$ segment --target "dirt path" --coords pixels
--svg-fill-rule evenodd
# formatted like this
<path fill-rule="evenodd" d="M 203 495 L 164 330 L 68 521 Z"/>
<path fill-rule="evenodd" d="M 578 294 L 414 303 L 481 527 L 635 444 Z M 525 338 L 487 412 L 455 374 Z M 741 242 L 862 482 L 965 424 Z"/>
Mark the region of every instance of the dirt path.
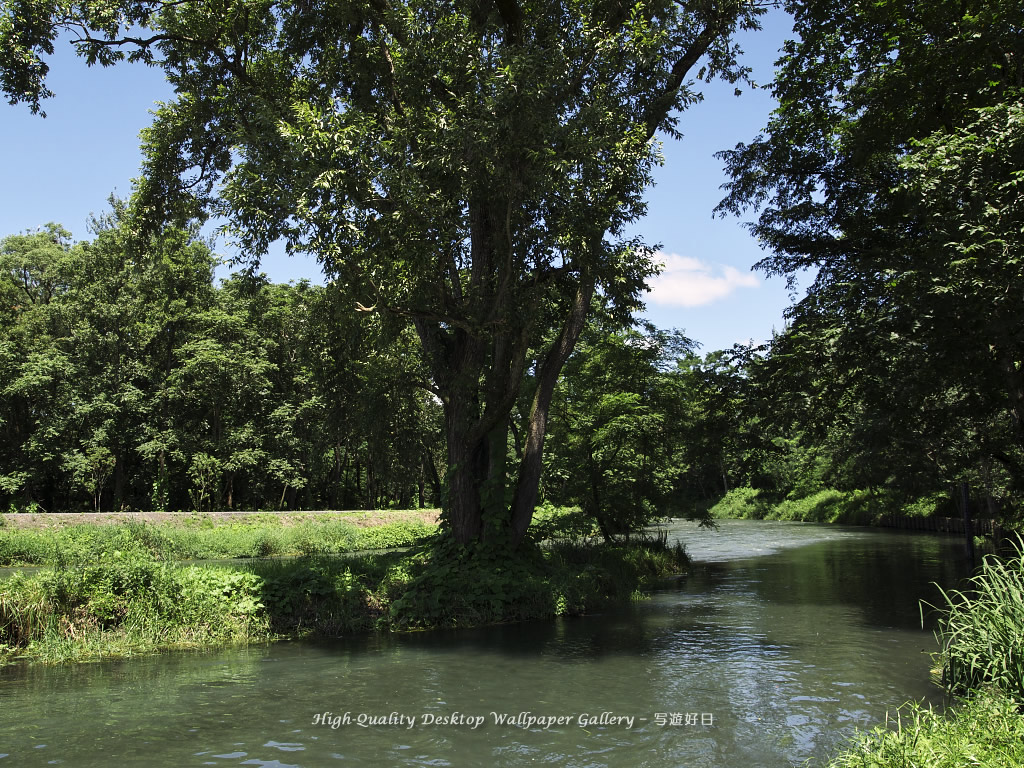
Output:
<path fill-rule="evenodd" d="M 0 525 L 21 528 L 46 528 L 82 524 L 104 525 L 130 521 L 142 521 L 157 524 L 186 525 L 194 526 L 209 520 L 215 526 L 230 524 L 265 524 L 269 522 L 286 526 L 313 519 L 332 519 L 343 520 L 359 527 L 371 527 L 393 522 L 422 522 L 428 524 L 437 524 L 439 510 L 433 509 L 414 510 L 330 511 L 276 512 L 236 512 L 226 511 L 207 513 L 160 512 L 78 513 L 0 514 Z"/>

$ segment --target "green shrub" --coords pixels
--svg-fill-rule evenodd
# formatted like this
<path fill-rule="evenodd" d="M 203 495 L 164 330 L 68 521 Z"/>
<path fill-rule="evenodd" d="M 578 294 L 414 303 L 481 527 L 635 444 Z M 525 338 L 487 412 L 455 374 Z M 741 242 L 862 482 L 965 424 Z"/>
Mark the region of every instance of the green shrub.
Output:
<path fill-rule="evenodd" d="M 274 530 L 261 530 L 255 535 L 252 553 L 254 557 L 269 557 L 282 554 L 286 549 L 286 544 L 281 532 Z"/>
<path fill-rule="evenodd" d="M 293 635 L 311 633 L 333 637 L 373 627 L 378 614 L 374 608 L 362 575 L 355 572 L 349 563 L 335 558 L 302 558 L 294 561 L 258 564 L 256 567 L 262 581 L 261 598 L 265 606 L 272 630 L 276 633 Z"/>
<path fill-rule="evenodd" d="M 437 527 L 417 522 L 396 522 L 378 526 L 359 529 L 349 547 L 354 550 L 364 550 L 387 549 L 412 546 L 437 533 Z"/>
<path fill-rule="evenodd" d="M 513 556 L 506 551 L 482 545 L 463 547 L 448 538 L 436 539 L 430 546 L 394 564 L 382 582 L 383 604 L 390 605 L 387 619 L 393 627 L 465 626 L 582 613 L 635 597 L 639 589 L 651 587 L 656 580 L 680 571 L 688 561 L 681 547 L 669 548 L 663 536 L 652 540 L 640 537 L 628 544 L 610 545 L 602 543 L 560 542 L 545 550 L 531 543 L 522 545 Z"/>
<path fill-rule="evenodd" d="M 578 507 L 564 507 L 556 508 L 549 504 L 537 509 L 528 533 L 534 541 L 577 540 L 588 538 L 598 533 L 596 522 L 591 516 L 587 515 Z"/>
<path fill-rule="evenodd" d="M 908 516 L 924 517 L 937 516 L 958 516 L 953 507 L 953 503 L 949 493 L 944 492 L 929 495 L 901 505 L 900 514 Z"/>
<path fill-rule="evenodd" d="M 179 596 L 177 603 L 166 614 L 171 623 L 181 627 L 202 627 L 207 637 L 218 640 L 239 638 L 244 639 L 265 630 L 263 595 L 264 580 L 254 573 L 224 568 L 200 567 L 192 566 L 179 571 L 176 577 Z"/>

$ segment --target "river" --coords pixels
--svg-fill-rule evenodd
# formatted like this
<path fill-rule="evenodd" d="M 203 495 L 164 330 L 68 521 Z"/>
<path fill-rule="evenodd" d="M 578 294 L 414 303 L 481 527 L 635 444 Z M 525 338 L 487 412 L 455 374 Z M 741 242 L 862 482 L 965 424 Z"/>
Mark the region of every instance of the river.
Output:
<path fill-rule="evenodd" d="M 316 768 L 320 766 L 527 766 L 694 768 L 772 768 L 826 760 L 857 727 L 871 727 L 909 698 L 943 702 L 928 676 L 935 642 L 930 628 L 921 630 L 918 599 L 939 601 L 933 582 L 952 587 L 967 571 L 959 538 L 808 524 L 724 521 L 716 532 L 685 523 L 670 525 L 670 537 L 684 541 L 695 562 L 690 573 L 658 590 L 651 599 L 601 615 L 476 629 L 361 637 L 330 643 L 290 642 L 206 652 L 170 653 L 134 659 L 55 667 L 22 664 L 0 669 L 0 766 L 251 766 Z"/>

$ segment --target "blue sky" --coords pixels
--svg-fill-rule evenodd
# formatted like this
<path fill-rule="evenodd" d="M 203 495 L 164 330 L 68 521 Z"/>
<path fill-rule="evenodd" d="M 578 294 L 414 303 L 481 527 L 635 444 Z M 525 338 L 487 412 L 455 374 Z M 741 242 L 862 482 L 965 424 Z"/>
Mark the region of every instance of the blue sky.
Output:
<path fill-rule="evenodd" d="M 712 219 L 712 209 L 722 195 L 723 172 L 713 153 L 754 137 L 774 106 L 768 92 L 747 89 L 735 98 L 732 85 L 715 83 L 704 87 L 705 100 L 683 114 L 679 127 L 685 139 L 664 143 L 665 165 L 656 172 L 656 185 L 648 192 L 649 212 L 632 230 L 660 248 L 658 259 L 667 265 L 647 299 L 647 318 L 662 328 L 681 328 L 707 351 L 752 341 L 761 342 L 783 327 L 782 312 L 791 301 L 782 278 L 767 279 L 750 268 L 764 254 L 737 219 Z M 76 239 L 89 238 L 86 225 L 90 213 L 103 213 L 109 194 L 128 196 L 139 166 L 138 132 L 149 123 L 153 102 L 173 97 L 159 70 L 136 65 L 89 69 L 64 45 L 52 57 L 49 87 L 57 96 L 45 102 L 46 120 L 30 114 L 26 107 L 0 104 L 0 163 L 4 179 L 0 196 L 0 237 L 56 222 L 70 230 Z M 741 38 L 757 83 L 770 83 L 778 48 L 790 32 L 789 18 L 775 11 L 764 18 L 764 30 Z M 315 260 L 276 253 L 264 261 L 262 268 L 275 282 L 298 279 L 323 280 Z"/>

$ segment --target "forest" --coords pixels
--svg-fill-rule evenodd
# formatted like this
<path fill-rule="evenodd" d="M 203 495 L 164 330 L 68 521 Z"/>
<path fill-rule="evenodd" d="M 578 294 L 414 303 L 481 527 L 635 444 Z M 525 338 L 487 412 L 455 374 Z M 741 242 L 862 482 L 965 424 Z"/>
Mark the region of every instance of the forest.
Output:
<path fill-rule="evenodd" d="M 794 22 L 771 88 L 779 106 L 760 135 L 720 155 L 731 178 L 717 212 L 745 216 L 768 254 L 757 267 L 768 275 L 811 276 L 810 289 L 788 311 L 787 327 L 763 347 L 698 352 L 682 331 L 651 328 L 636 319 L 655 266 L 650 245 L 623 232 L 642 217 L 660 137 L 677 137 L 677 122 L 711 79 L 753 87 L 734 33 L 755 30 L 771 3 L 666 3 L 629 15 L 621 8 L 491 8 L 447 17 L 426 4 L 367 12 L 339 9 L 314 23 L 302 4 L 178 6 L 127 1 L 53 9 L 33 1 L 12 5 L 0 30 L 2 86 L 10 102 L 44 115 L 48 53 L 62 33 L 90 65 L 159 65 L 178 95 L 142 134 L 143 168 L 131 195 L 93 223 L 93 241 L 73 243 L 59 225 L 4 238 L 1 259 L 0 507 L 18 510 L 285 509 L 438 506 L 458 541 L 522 540 L 539 503 L 579 505 L 610 536 L 660 515 L 703 517 L 713 505 L 756 515 L 780 503 L 828 498 L 851 509 L 813 512 L 821 519 L 876 516 L 882 508 L 927 512 L 952 503 L 966 483 L 973 507 L 990 517 L 1016 519 L 1014 491 L 1024 472 L 1024 317 L 1020 306 L 1022 10 L 1011 2 L 884 4 L 840 10 L 819 2 L 788 3 Z M 259 260 L 273 241 L 318 258 L 327 285 L 272 285 L 259 275 Z M 212 280 L 216 256 L 197 234 L 211 216 L 244 249 L 246 268 L 220 285 Z M 153 28 L 150 38 L 130 35 L 131 25 Z"/>
<path fill-rule="evenodd" d="M 216 255 L 201 239 L 179 230 L 166 231 L 144 254 L 128 256 L 118 221 L 125 204 L 111 199 L 112 213 L 93 222 L 94 239 L 75 243 L 58 224 L 0 240 L 0 415 L 0 507 L 12 511 L 312 510 L 443 507 L 445 460 L 442 404 L 431 388 L 419 345 L 409 329 L 373 314 L 351 312 L 335 285 L 275 284 L 249 271 L 215 282 Z M 798 518 L 866 521 L 897 508 L 912 514 L 956 514 L 960 483 L 968 482 L 976 514 L 1012 523 L 1020 511 L 1014 500 L 1020 452 L 999 359 L 981 359 L 961 376 L 911 367 L 939 364 L 922 352 L 916 361 L 901 355 L 895 330 L 883 345 L 876 330 L 857 344 L 858 326 L 815 292 L 791 309 L 791 324 L 768 345 L 700 353 L 680 330 L 663 331 L 635 318 L 617 319 L 595 298 L 591 318 L 565 368 L 553 398 L 541 486 L 542 503 L 580 507 L 608 537 L 638 529 L 658 517 L 704 517 L 717 503 L 716 514 L 762 516 L 779 507 Z M 512 412 L 507 449 L 510 462 L 520 457 L 530 402 L 522 396 Z M 951 337 L 945 355 L 964 349 L 958 337 Z"/>

